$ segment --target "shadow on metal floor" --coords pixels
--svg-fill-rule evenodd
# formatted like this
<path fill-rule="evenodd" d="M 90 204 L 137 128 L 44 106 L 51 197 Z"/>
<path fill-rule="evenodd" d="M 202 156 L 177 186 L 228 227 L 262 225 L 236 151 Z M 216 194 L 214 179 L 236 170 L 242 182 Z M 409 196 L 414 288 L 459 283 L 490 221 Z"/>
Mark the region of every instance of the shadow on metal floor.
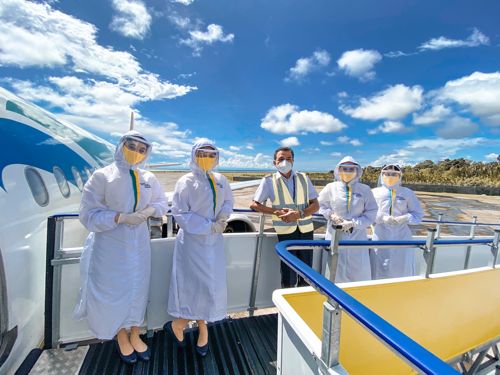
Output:
<path fill-rule="evenodd" d="M 147 343 L 152 349 L 152 359 L 148 362 L 139 362 L 132 367 L 123 363 L 119 358 L 112 341 L 91 345 L 80 371 L 81 374 L 178 374 L 276 374 L 275 365 L 277 354 L 277 314 L 237 319 L 229 319 L 209 325 L 209 339 L 210 351 L 204 359 L 197 355 L 195 348 L 197 337 L 197 329 L 191 330 L 185 332 L 189 344 L 182 350 L 175 346 L 172 337 L 162 331 L 156 332 L 152 338 L 147 339 Z"/>

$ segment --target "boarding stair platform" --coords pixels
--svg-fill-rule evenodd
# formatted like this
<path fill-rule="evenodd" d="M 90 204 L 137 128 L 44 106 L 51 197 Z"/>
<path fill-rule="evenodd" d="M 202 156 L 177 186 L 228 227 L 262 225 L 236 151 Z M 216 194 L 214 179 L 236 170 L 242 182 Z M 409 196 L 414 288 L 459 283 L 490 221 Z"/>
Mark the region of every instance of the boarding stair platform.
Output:
<path fill-rule="evenodd" d="M 469 236 L 450 238 L 438 236 L 440 227 L 447 223 L 439 220 L 426 237 L 417 237 L 410 241 L 338 241 L 339 230 L 331 241 L 324 241 L 322 235 L 315 235 L 315 241 L 288 241 L 277 244 L 276 234 L 263 231 L 264 216 L 260 215 L 259 232 L 224 234 L 228 283 L 228 312 L 241 316 L 211 324 L 209 328 L 210 352 L 205 359 L 197 357 L 194 347 L 197 335 L 195 327 L 186 332 L 189 344 L 185 350 L 178 349 L 161 328 L 170 318 L 166 312 L 168 283 L 175 237 L 152 240 L 152 264 L 151 287 L 143 338 L 152 349 L 152 360 L 129 367 L 120 361 L 112 342 L 100 342 L 93 338 L 84 322 L 73 321 L 71 314 L 79 287 L 79 260 L 81 248 L 64 239 L 65 222 L 76 222 L 77 215 L 58 215 L 48 219 L 45 328 L 43 349 L 33 349 L 15 375 L 34 374 L 316 374 L 398 374 L 417 373 L 440 374 L 493 374 L 500 358 L 497 345 L 500 335 L 500 321 L 496 312 L 500 311 L 500 275 L 498 251 L 499 231 L 490 236 Z M 336 269 L 336 256 L 340 248 L 380 248 L 386 246 L 421 252 L 418 262 L 420 275 L 410 278 L 340 284 L 336 285 L 325 277 L 325 268 Z M 280 289 L 279 261 L 284 261 L 305 278 L 311 287 Z M 312 249 L 314 256 L 313 267 L 308 267 L 288 251 L 298 247 Z M 259 310 L 276 307 L 278 311 L 259 316 Z"/>

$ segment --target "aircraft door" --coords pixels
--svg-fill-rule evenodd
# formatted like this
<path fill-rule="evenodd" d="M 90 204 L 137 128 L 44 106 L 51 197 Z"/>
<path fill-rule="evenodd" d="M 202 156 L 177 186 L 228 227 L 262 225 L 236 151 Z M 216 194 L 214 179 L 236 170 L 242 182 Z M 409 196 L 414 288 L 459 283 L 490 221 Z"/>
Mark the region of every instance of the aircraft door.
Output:
<path fill-rule="evenodd" d="M 0 251 L 0 369 L 3 364 L 7 359 L 17 338 L 17 326 L 12 329 L 8 332 L 8 310 L 7 289 L 4 265 L 2 255 L 1 248 Z"/>

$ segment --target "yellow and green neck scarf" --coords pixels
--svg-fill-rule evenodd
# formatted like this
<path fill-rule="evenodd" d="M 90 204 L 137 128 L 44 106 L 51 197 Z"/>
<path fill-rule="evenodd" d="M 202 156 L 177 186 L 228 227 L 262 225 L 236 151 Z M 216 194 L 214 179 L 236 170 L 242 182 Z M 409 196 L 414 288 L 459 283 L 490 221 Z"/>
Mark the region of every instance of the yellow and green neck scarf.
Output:
<path fill-rule="evenodd" d="M 213 205 L 214 215 L 216 211 L 217 199 L 217 185 L 213 174 L 211 173 L 207 173 L 207 177 L 212 191 L 213 197 Z"/>
<path fill-rule="evenodd" d="M 389 189 L 390 195 L 390 206 L 389 213 L 392 217 L 393 214 L 394 204 L 396 196 L 396 189 Z"/>
<path fill-rule="evenodd" d="M 138 204 L 140 200 L 140 183 L 139 174 L 138 170 L 129 170 L 132 179 L 132 183 L 134 195 L 134 204 L 133 211 L 134 213 L 137 209 Z"/>
<path fill-rule="evenodd" d="M 346 193 L 347 207 L 347 211 L 350 212 L 351 203 L 352 199 L 352 189 L 347 183 L 346 186 Z"/>

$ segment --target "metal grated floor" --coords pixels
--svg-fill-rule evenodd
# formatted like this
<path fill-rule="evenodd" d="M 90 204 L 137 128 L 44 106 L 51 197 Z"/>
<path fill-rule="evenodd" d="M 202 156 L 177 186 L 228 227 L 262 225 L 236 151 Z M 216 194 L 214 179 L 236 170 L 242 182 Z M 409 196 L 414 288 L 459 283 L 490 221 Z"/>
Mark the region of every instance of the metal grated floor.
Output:
<path fill-rule="evenodd" d="M 121 362 L 112 342 L 91 345 L 79 374 L 93 374 L 97 375 L 108 374 L 215 374 L 276 374 L 275 364 L 277 353 L 277 314 L 237 319 L 229 319 L 209 325 L 209 340 L 210 350 L 207 356 L 203 359 L 198 356 L 195 351 L 197 336 L 197 330 L 186 331 L 186 336 L 189 340 L 186 348 L 182 349 L 175 347 L 172 339 L 162 331 L 156 332 L 153 337 L 147 340 L 152 349 L 152 359 L 148 362 L 139 362 L 132 367 Z"/>

